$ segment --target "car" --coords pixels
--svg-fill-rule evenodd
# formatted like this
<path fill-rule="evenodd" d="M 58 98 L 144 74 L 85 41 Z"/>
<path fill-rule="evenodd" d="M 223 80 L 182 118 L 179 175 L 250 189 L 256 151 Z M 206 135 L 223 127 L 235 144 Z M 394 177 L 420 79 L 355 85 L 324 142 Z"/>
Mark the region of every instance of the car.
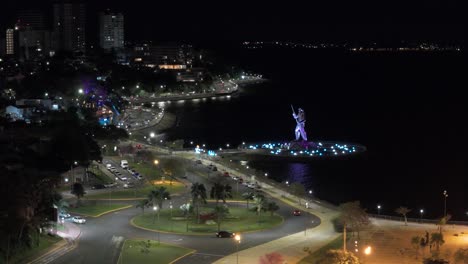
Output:
<path fill-rule="evenodd" d="M 300 216 L 301 215 L 301 211 L 299 210 L 294 210 L 293 213 L 294 216 Z"/>
<path fill-rule="evenodd" d="M 113 166 L 110 164 L 106 164 L 106 168 L 109 169 Z"/>
<path fill-rule="evenodd" d="M 219 238 L 231 238 L 235 236 L 235 233 L 230 232 L 226 231 L 220 231 L 216 233 L 216 236 Z"/>
<path fill-rule="evenodd" d="M 106 188 L 106 186 L 102 184 L 96 184 L 92 186 L 92 189 L 102 189 Z"/>
<path fill-rule="evenodd" d="M 240 184 L 241 182 L 241 185 L 244 181 L 243 178 L 239 177 L 238 179 Z"/>
<path fill-rule="evenodd" d="M 202 164 L 202 161 L 201 160 L 197 160 L 196 159 L 195 164 Z"/>
<path fill-rule="evenodd" d="M 210 169 L 213 171 L 217 171 L 218 170 L 216 166 L 214 166 Z"/>
<path fill-rule="evenodd" d="M 119 179 L 123 181 L 127 181 L 128 179 L 128 178 L 124 176 L 125 177 L 120 177 Z"/>
<path fill-rule="evenodd" d="M 252 183 L 249 183 L 247 186 L 247 187 L 252 189 L 256 188 L 256 184 Z"/>
<path fill-rule="evenodd" d="M 143 180 L 143 176 L 142 175 L 138 175 L 137 177 L 139 180 Z"/>
<path fill-rule="evenodd" d="M 128 166 L 128 161 L 126 160 L 121 160 L 120 166 L 124 169 L 127 169 L 129 165 Z"/>
<path fill-rule="evenodd" d="M 137 172 L 134 174 L 133 175 L 134 178 L 139 178 L 137 177 L 141 175 Z"/>
<path fill-rule="evenodd" d="M 124 188 L 133 188 L 134 186 L 134 184 L 132 183 L 125 183 L 124 186 Z"/>
<path fill-rule="evenodd" d="M 233 180 L 238 181 L 240 178 L 236 176 L 232 177 Z"/>
<path fill-rule="evenodd" d="M 86 223 L 86 219 L 85 219 L 80 216 L 74 216 L 72 219 L 74 223 L 82 224 Z"/>
<path fill-rule="evenodd" d="M 108 184 L 103 185 L 107 188 L 111 188 L 117 185 L 117 184 L 115 181 L 114 183 Z"/>
<path fill-rule="evenodd" d="M 228 172 L 224 172 L 223 175 L 223 176 L 228 177 L 230 177 L 230 174 Z"/>
<path fill-rule="evenodd" d="M 114 174 L 118 176 L 121 176 L 123 174 L 119 171 L 115 171 Z"/>
<path fill-rule="evenodd" d="M 65 212 L 60 212 L 59 215 L 60 218 L 70 218 L 71 216 L 69 213 Z"/>
<path fill-rule="evenodd" d="M 250 181 L 245 181 L 241 183 L 242 185 L 247 186 L 252 183 L 248 182 Z"/>

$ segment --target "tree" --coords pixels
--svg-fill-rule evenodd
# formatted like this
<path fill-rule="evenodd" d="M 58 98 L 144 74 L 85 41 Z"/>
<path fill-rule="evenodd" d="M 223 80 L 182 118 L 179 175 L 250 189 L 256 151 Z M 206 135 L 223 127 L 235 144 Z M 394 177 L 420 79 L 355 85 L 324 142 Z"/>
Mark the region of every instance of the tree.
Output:
<path fill-rule="evenodd" d="M 249 201 L 253 200 L 254 196 L 255 196 L 253 192 L 246 192 L 242 194 L 243 199 L 247 200 L 246 201 L 247 207 L 248 210 L 249 206 Z"/>
<path fill-rule="evenodd" d="M 358 258 L 352 253 L 348 251 L 338 250 L 329 250 L 323 257 L 316 262 L 318 264 L 360 264 L 360 262 Z"/>
<path fill-rule="evenodd" d="M 441 259 L 427 258 L 429 259 L 424 259 L 423 264 L 449 264 L 449 261 L 443 260 L 445 259 Z"/>
<path fill-rule="evenodd" d="M 421 237 L 417 236 L 413 236 L 411 239 L 411 245 L 412 245 L 418 254 L 419 250 L 419 249 L 421 245 Z"/>
<path fill-rule="evenodd" d="M 278 253 L 274 252 L 273 253 L 269 253 L 261 257 L 259 261 L 260 264 L 282 264 L 284 263 L 284 259 L 282 255 Z"/>
<path fill-rule="evenodd" d="M 192 203 L 195 205 L 197 218 L 197 223 L 201 222 L 200 221 L 200 217 L 199 210 L 200 204 L 206 204 L 206 197 L 207 199 L 206 189 L 204 185 L 200 183 L 196 182 L 194 184 L 193 182 L 191 189 Z"/>
<path fill-rule="evenodd" d="M 438 225 L 439 231 L 441 233 L 443 232 L 443 228 L 448 222 L 451 218 L 451 215 L 449 214 L 445 215 L 447 216 L 442 217 L 439 221 L 437 225 Z"/>
<path fill-rule="evenodd" d="M 228 184 L 222 185 L 224 184 L 218 183 L 214 183 L 214 184 L 211 189 L 210 194 L 210 198 L 215 199 L 216 201 L 216 207 L 218 204 L 219 200 L 222 200 L 224 204 L 225 202 L 226 204 L 226 198 L 232 198 L 232 187 Z"/>
<path fill-rule="evenodd" d="M 141 208 L 142 210 L 142 214 L 144 214 L 144 210 L 150 206 L 150 201 L 147 199 L 142 199 L 144 200 L 139 200 L 137 203 L 136 208 Z"/>
<path fill-rule="evenodd" d="M 455 263 L 459 263 L 466 264 L 468 263 L 468 249 L 464 249 L 460 248 L 454 253 L 454 257 Z"/>
<path fill-rule="evenodd" d="M 80 205 L 80 200 L 84 195 L 86 193 L 82 184 L 80 183 L 74 183 L 72 186 L 72 188 L 71 193 L 76 196 L 77 200 L 77 204 Z"/>
<path fill-rule="evenodd" d="M 161 211 L 163 206 L 163 202 L 166 200 L 170 200 L 171 199 L 170 194 L 164 186 L 160 186 L 159 188 L 156 188 L 150 191 L 148 198 L 149 202 L 154 206 L 158 206 L 160 208 L 157 210 L 158 220 L 159 221 L 160 210 Z M 154 223 L 154 218 L 153 221 Z"/>
<path fill-rule="evenodd" d="M 290 187 L 291 190 L 294 195 L 297 196 L 299 204 L 300 204 L 301 198 L 302 197 L 304 197 L 306 193 L 304 185 L 298 182 L 295 182 L 291 184 Z"/>
<path fill-rule="evenodd" d="M 229 210 L 227 206 L 225 204 L 220 206 L 218 205 L 216 205 L 213 212 L 214 212 L 215 215 L 217 220 L 218 232 L 220 231 L 220 226 L 223 219 L 229 214 Z"/>
<path fill-rule="evenodd" d="M 274 213 L 275 212 L 277 211 L 281 208 L 275 203 L 277 202 L 271 201 L 269 202 L 267 202 L 266 206 L 266 210 L 270 212 L 271 214 L 272 217 Z"/>
<path fill-rule="evenodd" d="M 440 246 L 442 246 L 445 242 L 442 233 L 432 233 L 430 239 L 430 243 L 431 245 L 435 245 L 436 251 L 437 252 L 439 252 Z"/>
<path fill-rule="evenodd" d="M 402 206 L 396 209 L 395 210 L 396 213 L 400 214 L 404 217 L 405 225 L 407 225 L 407 215 L 410 211 L 411 213 L 411 209 Z"/>
<path fill-rule="evenodd" d="M 343 237 L 344 241 L 343 246 L 344 251 L 346 251 L 346 228 L 351 227 L 353 231 L 357 231 L 358 237 L 359 239 L 359 232 L 363 226 L 367 226 L 370 222 L 367 214 L 364 209 L 360 207 L 360 201 L 355 201 L 353 202 L 347 202 L 339 205 L 340 213 L 339 219 L 343 224 Z"/>
<path fill-rule="evenodd" d="M 263 212 L 266 208 L 266 199 L 263 195 L 259 194 L 255 195 L 253 199 L 254 207 L 251 209 L 255 211 L 258 216 L 262 210 Z"/>

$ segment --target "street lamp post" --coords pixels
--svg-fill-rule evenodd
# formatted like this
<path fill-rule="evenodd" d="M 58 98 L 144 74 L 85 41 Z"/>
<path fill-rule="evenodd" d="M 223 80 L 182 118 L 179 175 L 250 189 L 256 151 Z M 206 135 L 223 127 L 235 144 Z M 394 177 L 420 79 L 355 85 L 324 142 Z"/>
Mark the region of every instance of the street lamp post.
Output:
<path fill-rule="evenodd" d="M 160 233 L 158 229 L 157 231 L 158 246 L 160 243 Z M 156 215 L 156 213 L 158 210 L 158 206 L 154 206 L 153 209 L 153 210 L 155 213 Z M 158 227 L 159 229 L 159 216 L 158 218 Z M 154 222 L 155 216 L 153 218 L 153 224 Z"/>
<path fill-rule="evenodd" d="M 239 245 L 241 241 L 241 236 L 238 234 L 235 235 L 236 247 L 236 260 L 237 264 L 239 263 Z"/>
<path fill-rule="evenodd" d="M 381 205 L 377 205 L 378 215 L 380 215 L 380 213 Z"/>
<path fill-rule="evenodd" d="M 171 227 L 171 231 L 172 233 L 173 225 L 172 216 L 172 212 L 173 206 L 171 201 L 170 203 L 170 207 L 169 205 L 170 209 L 170 217 Z"/>
<path fill-rule="evenodd" d="M 448 216 L 447 215 L 446 208 L 446 202 L 448 195 L 448 193 L 445 189 L 443 193 L 444 199 L 444 217 Z"/>
<path fill-rule="evenodd" d="M 424 211 L 423 209 L 420 209 L 420 222 L 422 222 L 422 218 Z"/>
<path fill-rule="evenodd" d="M 157 177 L 157 172 L 156 174 L 157 170 L 157 167 L 159 163 L 159 160 L 154 160 L 154 162 L 153 162 L 156 168 L 155 171 L 155 180 Z"/>

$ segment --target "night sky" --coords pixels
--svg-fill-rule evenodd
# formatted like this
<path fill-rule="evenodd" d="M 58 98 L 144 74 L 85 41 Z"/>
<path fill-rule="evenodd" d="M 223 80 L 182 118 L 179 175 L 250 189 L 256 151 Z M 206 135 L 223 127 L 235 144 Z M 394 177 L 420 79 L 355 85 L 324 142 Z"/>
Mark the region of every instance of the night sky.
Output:
<path fill-rule="evenodd" d="M 286 1 L 267 1 L 260 2 L 248 1 L 220 1 L 208 3 L 204 1 L 144 1 L 140 0 L 124 1 L 93 1 L 87 0 L 88 20 L 88 39 L 92 40 L 97 34 L 97 12 L 106 8 L 124 12 L 126 21 L 126 38 L 132 40 L 146 39 L 151 40 L 185 40 L 189 41 L 258 40 L 336 41 L 343 40 L 383 41 L 396 40 L 427 40 L 462 41 L 466 36 L 466 27 L 462 22 L 465 15 L 460 1 L 387 1 L 321 1 L 315 0 L 298 2 Z M 0 26 L 2 30 L 13 21 L 18 10 L 22 9 L 33 8 L 51 12 L 53 1 L 28 0 L 2 1 L 0 12 Z"/>

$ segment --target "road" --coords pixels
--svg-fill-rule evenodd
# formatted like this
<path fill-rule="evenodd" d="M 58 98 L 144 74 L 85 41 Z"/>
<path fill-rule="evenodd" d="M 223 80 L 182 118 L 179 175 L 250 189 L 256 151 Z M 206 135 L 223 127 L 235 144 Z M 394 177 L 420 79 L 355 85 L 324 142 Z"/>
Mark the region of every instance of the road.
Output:
<path fill-rule="evenodd" d="M 77 248 L 71 252 L 57 259 L 53 263 L 116 263 L 118 259 L 124 240 L 130 238 L 157 239 L 158 233 L 136 228 L 129 224 L 130 220 L 142 211 L 134 207 L 95 218 L 88 218 L 87 223 L 81 226 L 82 233 Z M 177 263 L 211 263 L 236 251 L 236 245 L 232 239 L 224 238 L 218 238 L 214 236 L 195 236 L 160 233 L 161 242 L 179 245 L 197 250 L 196 252 L 176 262 Z M 312 228 L 320 224 L 320 219 L 312 215 L 293 216 L 292 211 L 296 209 L 276 199 L 280 209 L 277 213 L 284 217 L 284 225 L 268 230 L 243 234 L 239 250 L 244 249 L 268 242 L 281 237 L 303 231 L 307 228 Z M 172 202 L 176 208 L 190 199 L 189 193 L 173 197 Z M 203 177 L 198 173 L 189 173 L 187 179 L 207 183 L 207 179 Z M 195 167 L 195 172 L 206 172 L 206 166 L 199 165 Z M 246 191 L 246 187 L 239 185 L 239 192 Z M 246 204 L 242 203 L 230 206 L 243 206 Z M 132 200 L 126 203 L 134 203 Z M 234 192 L 236 187 L 233 185 Z"/>

